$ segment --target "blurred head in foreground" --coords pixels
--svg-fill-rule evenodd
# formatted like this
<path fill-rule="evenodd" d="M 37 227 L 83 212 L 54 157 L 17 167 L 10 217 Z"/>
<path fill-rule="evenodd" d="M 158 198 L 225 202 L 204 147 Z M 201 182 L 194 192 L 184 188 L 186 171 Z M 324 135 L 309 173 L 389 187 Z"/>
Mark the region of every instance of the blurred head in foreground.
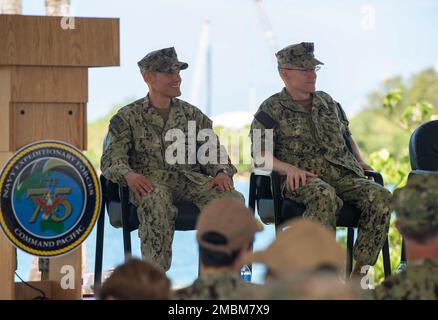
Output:
<path fill-rule="evenodd" d="M 168 299 L 170 292 L 170 282 L 163 271 L 157 266 L 153 262 L 145 260 L 132 259 L 127 262 L 117 267 L 108 279 L 103 284 L 101 288 L 98 292 L 98 299 L 105 300 L 138 300 L 161 299 Z"/>

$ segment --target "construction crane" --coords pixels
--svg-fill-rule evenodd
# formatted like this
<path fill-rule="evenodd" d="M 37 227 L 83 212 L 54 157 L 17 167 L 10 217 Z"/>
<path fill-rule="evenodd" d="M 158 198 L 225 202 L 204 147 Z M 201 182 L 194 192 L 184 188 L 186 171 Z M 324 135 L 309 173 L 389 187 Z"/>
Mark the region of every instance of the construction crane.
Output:
<path fill-rule="evenodd" d="M 209 20 L 205 20 L 202 27 L 194 68 L 194 75 L 192 81 L 190 102 L 195 105 L 202 105 L 200 98 L 200 94 L 202 89 L 203 80 L 205 76 L 205 94 L 205 112 L 208 116 L 212 116 L 212 48 L 210 38 L 210 31 L 211 25 Z M 262 0 L 254 0 L 256 5 L 264 37 L 268 45 L 271 52 L 276 52 L 278 48 L 274 32 L 268 16 L 263 5 Z M 249 103 L 251 112 L 254 108 L 255 110 L 256 90 L 253 86 L 249 91 Z"/>
<path fill-rule="evenodd" d="M 203 78 L 206 77 L 206 104 L 205 113 L 209 116 L 211 116 L 212 108 L 211 98 L 212 92 L 212 66 L 211 68 L 212 60 L 212 50 L 210 40 L 210 20 L 205 20 L 202 28 L 196 57 L 195 61 L 196 61 L 194 68 L 194 75 L 192 81 L 191 95 L 190 102 L 195 105 L 200 105 L 200 97 L 201 87 L 203 82 Z"/>
<path fill-rule="evenodd" d="M 256 5 L 261 25 L 263 30 L 264 38 L 265 38 L 270 49 L 274 52 L 276 52 L 278 48 L 277 43 L 273 29 L 268 16 L 262 2 L 262 0 L 255 0 Z"/>

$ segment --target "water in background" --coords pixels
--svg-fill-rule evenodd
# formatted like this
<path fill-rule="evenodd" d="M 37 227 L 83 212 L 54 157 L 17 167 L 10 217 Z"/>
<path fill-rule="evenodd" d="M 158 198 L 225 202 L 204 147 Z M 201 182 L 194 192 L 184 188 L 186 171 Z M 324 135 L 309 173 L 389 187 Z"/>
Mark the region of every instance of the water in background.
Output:
<path fill-rule="evenodd" d="M 192 283 L 197 276 L 198 272 L 198 249 L 194 231 L 176 231 L 173 243 L 173 256 L 171 269 L 166 273 L 172 282 L 172 287 L 180 287 Z M 116 267 L 124 262 L 124 256 L 122 230 L 111 227 L 107 214 L 105 214 L 105 221 L 103 263 L 103 273 Z M 86 271 L 83 276 L 83 287 L 90 287 L 93 280 L 95 256 L 96 232 L 95 227 L 85 242 L 85 249 Z M 256 234 L 254 245 L 254 250 L 256 251 L 264 249 L 272 242 L 275 237 L 274 225 L 265 225 L 263 231 Z M 17 249 L 18 268 L 17 272 L 24 280 L 28 280 L 31 268 L 33 257 Z M 256 283 L 263 283 L 266 268 L 261 264 L 253 264 L 252 281 Z M 131 234 L 132 250 L 133 257 L 141 257 L 140 244 L 137 231 L 133 231 Z M 245 196 L 246 204 L 248 203 L 249 180 L 235 181 L 235 188 Z M 346 233 L 345 229 L 337 232 L 337 237 Z M 16 281 L 20 281 L 17 277 Z"/>
<path fill-rule="evenodd" d="M 194 231 L 176 231 L 173 243 L 173 256 L 171 269 L 166 273 L 172 282 L 173 286 L 178 287 L 190 284 L 197 277 L 198 271 L 198 249 Z M 108 216 L 106 214 L 105 219 L 103 266 L 103 272 L 114 268 L 124 262 L 123 243 L 122 230 L 112 227 L 109 222 Z M 86 258 L 86 272 L 84 275 L 84 285 L 89 285 L 93 278 L 95 255 L 96 231 L 94 228 L 85 242 Z M 264 230 L 256 234 L 254 246 L 254 250 L 259 250 L 263 249 L 271 243 L 275 236 L 273 225 L 265 226 Z M 18 268 L 17 272 L 23 279 L 28 280 L 32 263 L 33 257 L 17 249 Z M 253 267 L 253 272 L 252 276 L 253 282 L 262 283 L 263 281 L 265 269 L 263 265 L 255 264 Z M 131 232 L 132 248 L 133 257 L 141 257 L 140 244 L 137 231 Z M 249 181 L 235 181 L 235 188 L 245 196 L 246 201 L 248 201 Z"/>

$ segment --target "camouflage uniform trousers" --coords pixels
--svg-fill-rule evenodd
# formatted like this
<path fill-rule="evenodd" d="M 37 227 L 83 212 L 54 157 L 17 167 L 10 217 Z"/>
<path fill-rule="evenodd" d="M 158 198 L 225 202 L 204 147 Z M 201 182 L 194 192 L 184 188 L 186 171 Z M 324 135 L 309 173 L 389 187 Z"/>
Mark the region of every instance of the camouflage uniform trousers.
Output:
<path fill-rule="evenodd" d="M 175 228 L 175 223 L 177 216 L 177 208 L 174 204 L 178 202 L 194 203 L 200 210 L 212 200 L 223 197 L 228 196 L 240 199 L 244 202 L 244 197 L 238 192 L 234 190 L 230 192 L 225 191 L 221 191 L 217 188 L 208 191 L 210 179 L 203 179 L 203 181 L 196 182 L 189 179 L 182 174 L 174 173 L 169 179 L 165 179 L 158 181 L 150 178 L 155 190 L 151 193 L 142 197 L 140 202 L 131 195 L 131 200 L 137 207 L 138 218 L 140 223 L 138 234 L 141 241 L 141 249 L 143 257 L 149 257 L 166 271 L 170 268 L 172 256 L 172 244 Z"/>
<path fill-rule="evenodd" d="M 353 257 L 356 261 L 366 265 L 374 265 L 382 248 L 389 229 L 391 193 L 387 189 L 372 181 L 358 176 L 354 173 L 344 168 L 333 165 L 325 161 L 325 164 L 317 178 L 312 178 L 307 181 L 306 185 L 292 192 L 286 182 L 284 186 L 284 196 L 304 205 L 306 208 L 302 217 L 319 222 L 335 231 L 339 211 L 342 207 L 344 201 L 353 205 L 361 211 L 358 226 L 358 235 L 353 251 Z"/>

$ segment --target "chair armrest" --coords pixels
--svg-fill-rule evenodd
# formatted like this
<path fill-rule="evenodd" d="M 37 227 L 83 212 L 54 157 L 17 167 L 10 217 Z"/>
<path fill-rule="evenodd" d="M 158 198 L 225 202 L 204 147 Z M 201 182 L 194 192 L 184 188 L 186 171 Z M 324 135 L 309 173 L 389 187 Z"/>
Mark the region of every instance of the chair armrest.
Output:
<path fill-rule="evenodd" d="M 266 176 L 270 177 L 272 172 L 274 171 L 266 169 L 260 168 L 253 168 L 251 172 L 252 173 L 257 176 Z"/>
<path fill-rule="evenodd" d="M 411 170 L 411 171 L 408 176 L 408 179 L 415 175 L 421 175 L 434 173 L 437 171 L 423 170 Z"/>
<path fill-rule="evenodd" d="M 130 187 L 119 184 L 119 193 L 121 201 L 122 202 L 125 200 L 123 199 L 127 199 L 129 203 L 129 188 Z"/>
<path fill-rule="evenodd" d="M 273 194 L 276 194 L 280 196 L 280 176 L 285 175 L 275 171 L 259 168 L 253 168 L 252 170 L 250 184 L 255 184 L 255 177 L 259 176 L 266 177 L 270 178 L 271 184 L 271 190 Z"/>
<path fill-rule="evenodd" d="M 271 175 L 272 171 L 261 168 L 253 168 L 251 171 L 250 181 L 248 203 L 248 207 L 252 209 L 255 213 L 255 204 L 259 194 L 257 182 L 259 179 L 256 178 L 260 177 L 264 177 L 269 178 L 272 182 Z"/>
<path fill-rule="evenodd" d="M 255 177 L 266 177 L 270 179 L 271 188 L 271 192 L 274 194 L 280 195 L 280 181 L 279 179 L 282 174 L 272 170 L 270 170 L 259 168 L 254 168 L 251 173 L 250 184 L 250 190 L 252 185 L 255 189 L 256 187 Z M 254 192 L 256 192 L 255 190 L 254 188 Z"/>
<path fill-rule="evenodd" d="M 420 174 L 429 174 L 434 173 L 437 171 L 423 170 L 411 170 L 411 173 L 410 171 L 409 175 L 413 174 L 411 175 Z"/>
<path fill-rule="evenodd" d="M 129 187 L 119 184 L 119 190 L 121 203 L 122 213 L 122 224 L 123 230 L 129 230 Z"/>
<path fill-rule="evenodd" d="M 379 185 L 384 186 L 383 178 L 380 172 L 373 171 L 369 170 L 364 170 L 365 175 L 368 177 L 372 177 L 376 183 L 381 184 Z"/>

